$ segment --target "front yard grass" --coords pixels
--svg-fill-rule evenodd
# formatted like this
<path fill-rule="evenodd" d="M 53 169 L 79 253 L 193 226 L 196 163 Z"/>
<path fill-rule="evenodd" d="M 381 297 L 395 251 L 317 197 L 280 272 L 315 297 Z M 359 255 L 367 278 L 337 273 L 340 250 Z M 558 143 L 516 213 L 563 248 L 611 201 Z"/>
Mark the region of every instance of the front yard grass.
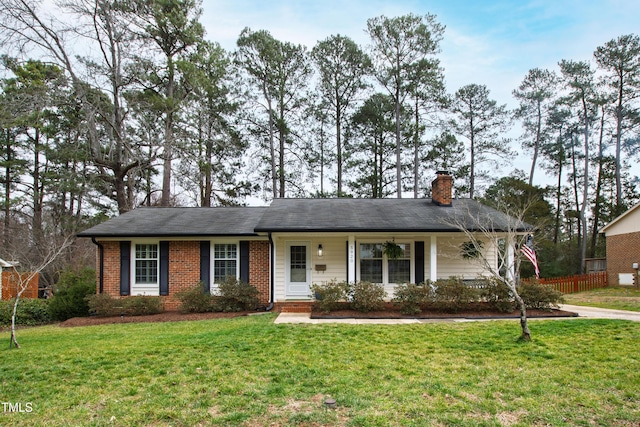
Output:
<path fill-rule="evenodd" d="M 640 289 L 632 287 L 608 287 L 589 291 L 564 295 L 565 303 L 575 305 L 634 311 L 640 312 Z"/>
<path fill-rule="evenodd" d="M 533 342 L 518 342 L 519 326 L 515 321 L 397 325 L 274 325 L 274 314 L 193 322 L 120 324 L 72 328 L 49 326 L 19 330 L 20 350 L 8 350 L 8 333 L 0 333 L 0 401 L 32 405 L 32 412 L 0 412 L 0 425 L 31 426 L 37 425 L 146 426 L 186 426 L 207 425 L 238 426 L 576 426 L 580 425 L 633 426 L 640 417 L 640 352 L 640 324 L 626 321 L 577 319 L 530 322 Z M 336 400 L 336 409 L 326 409 L 323 403 L 328 396 Z"/>

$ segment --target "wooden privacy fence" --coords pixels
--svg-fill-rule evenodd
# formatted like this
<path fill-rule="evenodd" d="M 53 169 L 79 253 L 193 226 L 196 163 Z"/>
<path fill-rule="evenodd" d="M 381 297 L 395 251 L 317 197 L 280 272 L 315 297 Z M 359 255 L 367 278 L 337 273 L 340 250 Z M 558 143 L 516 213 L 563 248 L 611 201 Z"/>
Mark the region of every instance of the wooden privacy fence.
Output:
<path fill-rule="evenodd" d="M 603 271 L 588 274 L 551 278 L 540 278 L 539 281 L 541 284 L 552 285 L 557 290 L 565 294 L 586 291 L 594 289 L 603 288 L 608 286 L 607 273 Z"/>

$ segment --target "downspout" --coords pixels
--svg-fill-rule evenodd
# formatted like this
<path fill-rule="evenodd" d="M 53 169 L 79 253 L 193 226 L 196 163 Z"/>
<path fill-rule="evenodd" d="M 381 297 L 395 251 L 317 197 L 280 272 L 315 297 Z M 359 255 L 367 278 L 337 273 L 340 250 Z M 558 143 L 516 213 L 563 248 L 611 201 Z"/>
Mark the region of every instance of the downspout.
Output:
<path fill-rule="evenodd" d="M 275 289 L 274 282 L 274 277 L 275 255 L 274 244 L 271 231 L 268 234 L 270 249 L 270 293 L 269 304 L 266 308 L 265 311 L 271 311 L 274 306 L 274 293 Z"/>
<path fill-rule="evenodd" d="M 95 237 L 91 237 L 91 242 L 98 246 L 99 252 L 99 294 L 102 294 L 104 290 L 104 277 L 103 279 L 104 273 L 104 246 L 95 239 Z"/>

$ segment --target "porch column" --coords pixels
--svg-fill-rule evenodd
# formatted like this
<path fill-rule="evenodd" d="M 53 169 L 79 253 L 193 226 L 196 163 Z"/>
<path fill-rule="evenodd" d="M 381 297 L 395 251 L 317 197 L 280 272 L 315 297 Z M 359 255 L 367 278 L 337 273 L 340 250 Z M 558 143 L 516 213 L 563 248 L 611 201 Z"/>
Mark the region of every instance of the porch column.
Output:
<path fill-rule="evenodd" d="M 430 280 L 434 283 L 437 279 L 437 235 L 431 235 L 430 238 Z"/>
<path fill-rule="evenodd" d="M 513 283 L 515 278 L 515 256 L 514 258 L 515 250 L 515 244 L 513 239 L 509 239 L 507 238 L 505 243 L 507 247 L 506 256 L 506 279 L 511 283 Z"/>
<path fill-rule="evenodd" d="M 347 247 L 348 252 L 347 256 L 348 260 L 348 278 L 350 283 L 356 282 L 356 256 L 355 239 L 355 235 L 349 235 L 348 238 L 348 249 Z"/>

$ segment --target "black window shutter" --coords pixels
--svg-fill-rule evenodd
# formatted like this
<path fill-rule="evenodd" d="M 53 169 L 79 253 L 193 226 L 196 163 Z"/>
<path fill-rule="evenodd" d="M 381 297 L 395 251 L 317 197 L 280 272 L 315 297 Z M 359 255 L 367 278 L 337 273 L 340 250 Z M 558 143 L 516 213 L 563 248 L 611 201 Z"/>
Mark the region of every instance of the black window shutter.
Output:
<path fill-rule="evenodd" d="M 169 295 L 169 241 L 160 241 L 160 266 L 159 279 L 160 295 L 164 296 Z"/>
<path fill-rule="evenodd" d="M 210 282 L 210 245 L 211 245 L 210 241 L 200 241 L 200 280 L 203 284 L 203 293 L 210 293 Z"/>
<path fill-rule="evenodd" d="M 425 248 L 423 241 L 415 241 L 415 283 L 418 284 L 424 282 L 425 278 L 424 276 L 425 258 L 424 248 Z"/>
<path fill-rule="evenodd" d="M 240 281 L 246 283 L 250 283 L 249 271 L 249 247 L 250 241 L 240 241 Z"/>
<path fill-rule="evenodd" d="M 121 241 L 120 244 L 120 295 L 125 296 L 130 295 L 130 276 L 131 266 L 130 262 L 131 254 L 131 241 Z"/>

